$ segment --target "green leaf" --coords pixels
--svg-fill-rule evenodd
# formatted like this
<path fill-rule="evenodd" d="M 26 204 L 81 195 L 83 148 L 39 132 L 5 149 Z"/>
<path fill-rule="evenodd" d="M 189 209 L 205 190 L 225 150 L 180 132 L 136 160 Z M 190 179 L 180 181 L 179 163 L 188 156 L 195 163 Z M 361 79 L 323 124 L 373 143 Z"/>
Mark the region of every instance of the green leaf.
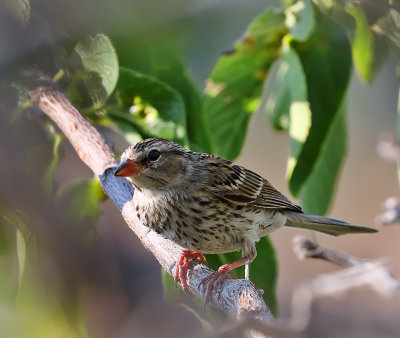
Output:
<path fill-rule="evenodd" d="M 50 194 L 54 191 L 54 174 L 60 160 L 61 160 L 62 156 L 62 151 L 60 146 L 62 141 L 64 137 L 63 134 L 55 132 L 50 133 L 53 137 L 53 155 L 52 159 L 43 176 L 42 181 L 45 191 Z"/>
<path fill-rule="evenodd" d="M 320 11 L 326 15 L 333 21 L 337 24 L 342 26 L 348 29 L 353 29 L 354 21 L 350 15 L 346 11 L 346 4 L 349 0 L 313 0 L 313 3 L 318 11 Z"/>
<path fill-rule="evenodd" d="M 80 72 L 78 78 L 81 78 L 85 80 L 87 89 L 89 92 L 95 104 L 102 104 L 113 91 L 116 85 L 118 78 L 118 61 L 116 53 L 112 44 L 108 37 L 102 34 L 98 34 L 94 37 L 89 37 L 77 44 L 75 48 L 76 53 L 79 55 L 84 70 Z"/>
<path fill-rule="evenodd" d="M 244 38 L 236 43 L 235 50 L 221 57 L 212 72 L 210 78 L 206 81 L 205 96 L 203 103 L 203 109 L 206 125 L 209 130 L 211 148 L 213 153 L 232 160 L 239 154 L 244 141 L 249 121 L 253 113 L 258 106 L 263 84 L 265 79 L 272 64 L 278 56 L 281 38 L 287 31 L 285 26 L 283 13 L 270 9 L 256 18 L 249 26 Z"/>
<path fill-rule="evenodd" d="M 300 0 L 295 2 L 285 10 L 285 14 L 286 18 L 285 23 L 289 30 L 289 34 L 296 40 L 302 42 L 307 40 L 311 34 L 313 30 L 315 22 L 314 16 L 314 12 L 311 0 Z"/>
<path fill-rule="evenodd" d="M 289 132 L 291 143 L 291 152 L 287 167 L 287 177 L 291 180 L 295 170 L 297 163 L 296 159 L 300 156 L 311 127 L 311 123 L 312 115 L 308 99 L 306 79 L 299 56 L 289 45 L 288 39 L 285 39 L 282 51 L 282 56 L 280 62 L 280 68 L 282 71 L 282 81 L 277 84 L 286 95 L 280 98 L 284 102 L 278 102 L 279 106 L 284 107 L 285 111 L 277 112 L 278 116 L 289 116 Z"/>
<path fill-rule="evenodd" d="M 353 59 L 358 73 L 367 83 L 371 83 L 378 70 L 386 54 L 386 49 L 384 44 L 380 43 L 380 39 L 374 34 L 370 26 L 369 26 L 366 14 L 364 10 L 361 6 L 355 7 L 348 5 L 345 10 L 354 18 L 356 24 L 353 38 L 352 49 Z"/>
<path fill-rule="evenodd" d="M 379 19 L 375 25 L 375 30 L 382 34 L 388 43 L 395 56 L 398 63 L 400 62 L 400 13 L 394 9 L 390 9 L 387 14 L 387 15 Z"/>
<path fill-rule="evenodd" d="M 88 223 L 93 223 L 97 221 L 101 213 L 99 207 L 99 202 L 105 201 L 106 197 L 96 176 L 92 180 L 78 180 L 70 182 L 62 186 L 59 191 L 57 196 L 59 201 L 65 208 L 70 216 L 76 220 L 82 221 Z"/>
<path fill-rule="evenodd" d="M 163 287 L 163 292 L 164 298 L 166 301 L 173 302 L 180 302 L 184 299 L 184 295 L 181 288 L 176 285 L 173 277 L 166 271 L 162 268 L 161 269 L 161 280 Z"/>
<path fill-rule="evenodd" d="M 274 314 L 277 314 L 278 309 L 277 306 L 276 292 L 277 272 L 278 274 L 277 261 L 274 249 L 271 242 L 268 237 L 264 237 L 256 244 L 257 250 L 257 256 L 254 261 L 250 264 L 250 280 L 259 288 L 264 290 L 263 296 L 267 305 Z M 241 252 L 232 252 L 227 254 L 207 255 L 206 256 L 208 264 L 211 269 L 216 270 L 222 265 L 232 262 L 241 258 Z M 244 266 L 243 266 L 231 271 L 230 273 L 238 278 L 244 279 Z"/>
<path fill-rule="evenodd" d="M 16 235 L 17 255 L 18 261 L 19 273 L 18 280 L 20 286 L 22 283 L 22 279 L 25 266 L 26 252 L 26 241 L 22 233 L 19 229 L 16 229 Z"/>
<path fill-rule="evenodd" d="M 28 241 L 31 237 L 31 233 L 26 224 L 25 218 L 23 214 L 17 211 L 11 209 L 5 206 L 0 204 L 0 214 L 2 219 L 4 220 L 15 229 L 16 239 L 16 252 L 18 264 L 18 290 L 20 290 L 22 284 L 22 280 L 24 275 L 26 258 Z M 33 255 L 34 251 L 29 254 Z"/>
<path fill-rule="evenodd" d="M 344 99 L 351 73 L 351 51 L 345 30 L 335 24 L 325 15 L 319 13 L 313 35 L 306 43 L 296 46 L 301 61 L 307 84 L 307 94 L 312 114 L 310 123 L 308 108 L 303 104 L 291 108 L 291 127 L 293 123 L 293 133 L 291 129 L 291 157 L 288 163 L 288 171 L 289 187 L 292 193 L 297 196 L 306 180 L 312 171 L 336 114 L 340 111 L 340 107 Z"/>
<path fill-rule="evenodd" d="M 107 106 L 107 112 L 109 116 L 114 122 L 119 121 L 123 121 L 129 124 L 144 137 L 153 137 L 153 136 L 170 139 L 182 145 L 187 145 L 186 122 L 186 117 L 185 106 L 181 97 L 175 90 L 168 85 L 154 78 L 126 68 L 121 68 L 119 80 L 116 89 L 116 97 L 117 105 L 113 106 Z"/>
<path fill-rule="evenodd" d="M 280 59 L 274 63 L 270 72 L 272 74 L 268 77 L 267 82 L 269 86 L 264 87 L 264 91 L 267 91 L 268 95 L 265 104 L 265 112 L 269 118 L 271 125 L 278 130 L 288 130 L 290 123 L 290 117 L 289 115 L 291 100 L 289 89 L 288 76 L 289 67 L 287 62 L 284 62 Z"/>
<path fill-rule="evenodd" d="M 150 47 L 150 62 L 154 73 L 157 78 L 163 81 L 179 92 L 183 99 L 186 111 L 186 120 L 187 132 L 191 149 L 204 152 L 211 152 L 209 141 L 209 137 L 206 130 L 202 110 L 201 98 L 197 88 L 191 80 L 186 69 L 177 56 L 175 50 L 165 45 L 160 44 Z"/>
<path fill-rule="evenodd" d="M 316 214 L 322 215 L 326 213 L 329 207 L 335 188 L 338 176 L 346 155 L 347 145 L 347 131 L 345 115 L 345 100 L 343 100 L 342 105 L 331 124 L 318 158 L 309 177 L 303 185 L 300 192 L 299 197 L 303 208 L 306 212 Z"/>
<path fill-rule="evenodd" d="M 72 309 L 75 296 L 76 288 L 65 288 L 64 282 L 68 282 L 72 280 L 61 279 L 63 275 L 55 264 L 58 260 L 53 260 L 49 256 L 50 261 L 45 261 L 56 270 L 49 268 L 47 272 L 52 270 L 53 274 L 43 273 L 43 264 L 38 264 L 36 253 L 36 241 L 27 227 L 29 219 L 19 211 L 4 205 L 0 204 L 0 276 L 0 301 L 2 314 L 0 318 L 0 337 L 87 337 L 83 314 L 77 306 Z M 3 246 L 9 240 L 11 245 Z M 52 278 L 48 279 L 51 274 Z"/>

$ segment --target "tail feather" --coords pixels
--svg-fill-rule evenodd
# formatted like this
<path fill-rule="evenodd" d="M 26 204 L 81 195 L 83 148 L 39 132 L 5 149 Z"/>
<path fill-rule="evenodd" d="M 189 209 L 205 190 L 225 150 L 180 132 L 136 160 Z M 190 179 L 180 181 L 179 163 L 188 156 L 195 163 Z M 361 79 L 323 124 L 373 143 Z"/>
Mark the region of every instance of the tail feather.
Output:
<path fill-rule="evenodd" d="M 335 219 L 325 217 L 316 215 L 305 214 L 297 212 L 288 211 L 286 212 L 287 218 L 285 225 L 286 226 L 307 229 L 313 230 L 325 233 L 331 235 L 337 236 L 350 233 L 374 233 L 378 231 L 373 228 L 351 224 L 346 222 Z"/>

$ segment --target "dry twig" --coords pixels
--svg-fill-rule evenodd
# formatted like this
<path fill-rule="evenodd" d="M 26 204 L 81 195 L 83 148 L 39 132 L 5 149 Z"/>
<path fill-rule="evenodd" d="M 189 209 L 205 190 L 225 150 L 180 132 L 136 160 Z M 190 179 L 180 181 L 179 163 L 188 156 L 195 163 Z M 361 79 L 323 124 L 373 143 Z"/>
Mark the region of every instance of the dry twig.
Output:
<path fill-rule="evenodd" d="M 383 263 L 359 259 L 332 249 L 325 248 L 309 240 L 302 236 L 296 236 L 293 241 L 294 243 L 294 250 L 299 259 L 310 258 L 315 258 L 322 259 L 343 267 L 347 267 L 347 269 L 321 275 L 311 280 L 305 282 L 296 288 L 292 300 L 292 317 L 290 326 L 300 331 L 305 329 L 310 322 L 312 304 L 318 298 L 324 296 L 333 296 L 344 292 L 351 289 L 363 286 L 369 286 L 379 293 L 385 296 L 389 296 L 400 295 L 400 281 L 394 277 Z"/>
<path fill-rule="evenodd" d="M 343 267 L 350 267 L 367 262 L 360 259 L 343 253 L 336 250 L 329 249 L 321 246 L 315 242 L 311 241 L 303 236 L 299 235 L 293 238 L 293 249 L 298 259 L 302 260 L 306 258 L 315 258 L 322 259 Z"/>
<path fill-rule="evenodd" d="M 342 267 L 346 268 L 339 271 L 323 274 L 302 283 L 295 290 L 292 299 L 292 314 L 290 320 L 282 320 L 278 319 L 271 325 L 266 326 L 262 323 L 249 319 L 242 321 L 220 333 L 218 337 L 238 337 L 242 336 L 245 330 L 252 329 L 267 335 L 277 337 L 291 337 L 296 338 L 307 337 L 316 333 L 311 329 L 317 325 L 312 320 L 312 310 L 314 302 L 322 297 L 331 296 L 335 296 L 354 288 L 358 288 L 362 286 L 370 286 L 379 293 L 387 296 L 400 295 L 400 281 L 392 276 L 392 275 L 382 262 L 376 262 L 360 259 L 335 250 L 325 248 L 309 240 L 302 236 L 296 236 L 293 241 L 294 243 L 294 251 L 299 259 L 312 258 L 316 258 L 325 260 Z"/>

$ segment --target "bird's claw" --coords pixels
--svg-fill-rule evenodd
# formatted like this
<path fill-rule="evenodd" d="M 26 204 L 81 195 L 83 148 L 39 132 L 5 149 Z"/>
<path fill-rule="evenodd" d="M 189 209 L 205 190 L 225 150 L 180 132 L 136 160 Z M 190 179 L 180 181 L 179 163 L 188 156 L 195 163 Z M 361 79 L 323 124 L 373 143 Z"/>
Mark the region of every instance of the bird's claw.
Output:
<path fill-rule="evenodd" d="M 205 293 L 204 307 L 204 311 L 206 306 L 209 302 L 211 297 L 212 292 L 216 286 L 222 282 L 228 275 L 229 271 L 231 270 L 228 264 L 224 265 L 222 265 L 218 270 L 205 277 L 199 284 L 199 288 L 206 283 L 208 283 L 207 286 Z"/>
<path fill-rule="evenodd" d="M 186 279 L 187 271 L 188 270 L 190 261 L 193 260 L 203 261 L 207 266 L 207 261 L 205 257 L 202 253 L 190 250 L 184 250 L 182 253 L 180 258 L 177 264 L 175 276 L 174 280 L 176 285 L 180 282 L 182 289 L 185 294 L 188 294 L 189 290 Z"/>

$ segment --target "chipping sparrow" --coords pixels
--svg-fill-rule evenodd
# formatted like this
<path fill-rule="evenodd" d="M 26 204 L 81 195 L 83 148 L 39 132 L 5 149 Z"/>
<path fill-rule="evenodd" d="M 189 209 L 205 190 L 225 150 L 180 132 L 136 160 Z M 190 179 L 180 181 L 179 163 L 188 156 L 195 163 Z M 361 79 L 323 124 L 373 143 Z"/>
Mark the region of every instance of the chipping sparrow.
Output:
<path fill-rule="evenodd" d="M 302 208 L 291 202 L 271 185 L 268 181 L 252 171 L 217 156 L 190 151 L 169 140 L 157 138 L 150 138 L 127 148 L 121 157 L 121 163 L 114 175 L 126 177 L 135 187 L 133 202 L 137 212 L 137 216 L 144 224 L 164 237 L 188 249 L 184 251 L 176 269 L 176 280 L 180 280 L 183 290 L 188 290 L 185 278 L 189 259 L 204 259 L 203 253 L 223 253 L 242 250 L 242 258 L 234 262 L 222 266 L 212 276 L 207 291 L 208 298 L 214 283 L 224 277 L 231 270 L 246 263 L 246 278 L 248 278 L 248 265 L 256 256 L 255 241 L 283 226 L 287 226 L 314 230 L 337 236 L 348 233 L 371 233 L 377 231 L 372 228 L 358 226 L 330 218 L 302 213 Z"/>

